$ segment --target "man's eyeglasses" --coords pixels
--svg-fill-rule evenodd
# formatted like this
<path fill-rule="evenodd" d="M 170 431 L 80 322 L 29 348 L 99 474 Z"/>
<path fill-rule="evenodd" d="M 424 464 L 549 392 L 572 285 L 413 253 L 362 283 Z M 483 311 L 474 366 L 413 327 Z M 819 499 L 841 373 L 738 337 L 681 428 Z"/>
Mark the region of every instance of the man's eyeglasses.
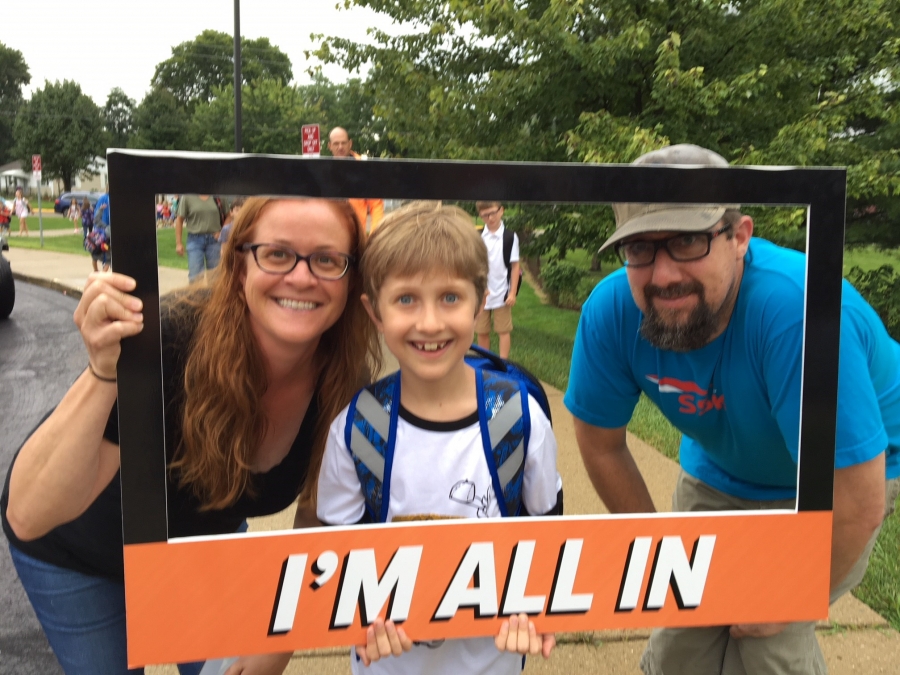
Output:
<path fill-rule="evenodd" d="M 620 242 L 614 245 L 616 252 L 623 265 L 634 268 L 648 266 L 654 263 L 659 248 L 665 248 L 670 258 L 677 262 L 687 262 L 701 259 L 709 254 L 712 240 L 731 228 L 731 224 L 726 224 L 720 229 L 712 231 L 684 233 L 663 239 L 653 240 L 635 240 Z"/>
<path fill-rule="evenodd" d="M 499 213 L 502 209 L 502 207 L 499 207 L 491 211 L 487 211 L 481 212 L 480 211 L 479 216 L 482 220 L 486 220 L 493 217 Z"/>
<path fill-rule="evenodd" d="M 304 256 L 287 247 L 274 244 L 260 243 L 253 244 L 247 243 L 240 248 L 244 252 L 251 252 L 260 270 L 267 273 L 285 275 L 293 271 L 300 261 L 305 261 L 312 275 L 323 280 L 339 280 L 346 274 L 351 264 L 355 262 L 354 258 L 346 254 L 331 251 L 317 252 Z"/>

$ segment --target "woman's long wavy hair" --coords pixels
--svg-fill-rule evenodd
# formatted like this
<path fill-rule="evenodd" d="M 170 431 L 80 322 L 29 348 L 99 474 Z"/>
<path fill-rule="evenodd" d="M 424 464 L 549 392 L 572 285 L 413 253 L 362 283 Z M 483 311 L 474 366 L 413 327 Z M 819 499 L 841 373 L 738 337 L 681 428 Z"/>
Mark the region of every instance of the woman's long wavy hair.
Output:
<path fill-rule="evenodd" d="M 200 313 L 185 365 L 182 436 L 171 465 L 181 486 L 190 486 L 205 510 L 222 509 L 234 504 L 244 493 L 253 494 L 250 469 L 254 453 L 264 438 L 268 423 L 261 401 L 268 386 L 262 356 L 250 325 L 250 316 L 243 288 L 243 278 L 250 256 L 240 249 L 253 238 L 254 224 L 272 198 L 254 197 L 246 200 L 235 220 L 210 289 L 189 290 L 176 300 L 171 316 L 176 320 Z M 317 479 L 329 426 L 356 391 L 381 369 L 381 354 L 377 333 L 361 302 L 362 281 L 356 264 L 349 271 L 348 303 L 338 321 L 322 335 L 315 353 L 318 413 L 308 473 L 299 494 L 303 507 L 315 506 Z M 348 202 L 328 201 L 339 220 L 345 223 L 351 235 L 351 253 L 358 262 L 365 249 L 366 235 Z"/>

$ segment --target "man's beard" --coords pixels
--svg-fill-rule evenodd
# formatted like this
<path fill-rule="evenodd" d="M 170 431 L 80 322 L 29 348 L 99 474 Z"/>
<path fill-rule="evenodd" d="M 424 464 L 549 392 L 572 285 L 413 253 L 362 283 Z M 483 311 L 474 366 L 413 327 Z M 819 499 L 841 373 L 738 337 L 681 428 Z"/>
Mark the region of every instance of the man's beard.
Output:
<path fill-rule="evenodd" d="M 663 288 L 650 284 L 644 288 L 646 309 L 640 330 L 642 337 L 655 347 L 664 350 L 679 352 L 687 352 L 701 348 L 710 342 L 720 326 L 722 315 L 726 311 L 730 313 L 732 288 L 730 289 L 722 306 L 715 312 L 706 301 L 704 289 L 698 280 Z M 685 321 L 675 324 L 667 323 L 663 317 L 663 313 L 656 309 L 652 301 L 655 296 L 664 299 L 681 297 L 691 293 L 696 294 L 698 300 L 697 305 L 690 313 Z"/>

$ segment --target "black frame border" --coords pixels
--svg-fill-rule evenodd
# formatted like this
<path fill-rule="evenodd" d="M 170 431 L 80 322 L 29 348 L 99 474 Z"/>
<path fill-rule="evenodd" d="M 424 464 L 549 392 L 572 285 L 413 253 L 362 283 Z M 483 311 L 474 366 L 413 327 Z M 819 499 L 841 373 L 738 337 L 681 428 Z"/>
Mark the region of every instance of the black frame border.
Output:
<path fill-rule="evenodd" d="M 842 168 L 738 167 L 730 168 L 409 160 L 376 160 L 362 161 L 284 156 L 109 150 L 108 157 L 110 200 L 116 212 L 112 235 L 116 271 L 137 279 L 136 295 L 144 302 L 144 331 L 123 342 L 118 372 L 123 530 L 125 545 L 168 541 L 162 373 L 159 321 L 159 287 L 154 198 L 155 194 L 262 194 L 338 198 L 369 196 L 396 199 L 495 200 L 503 202 L 582 203 L 640 202 L 729 203 L 807 207 L 807 265 L 798 498 L 798 511 L 830 511 L 832 507 L 843 249 L 846 196 L 846 170 Z"/>

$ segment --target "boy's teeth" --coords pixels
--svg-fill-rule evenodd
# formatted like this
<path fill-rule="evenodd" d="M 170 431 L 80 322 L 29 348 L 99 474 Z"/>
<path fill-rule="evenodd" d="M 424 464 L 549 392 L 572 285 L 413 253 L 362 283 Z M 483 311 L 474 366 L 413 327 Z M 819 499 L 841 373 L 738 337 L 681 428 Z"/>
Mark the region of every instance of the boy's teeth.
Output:
<path fill-rule="evenodd" d="M 305 301 L 298 301 L 286 299 L 280 299 L 277 303 L 281 306 L 289 309 L 300 310 L 310 310 L 316 308 L 316 303 Z"/>
<path fill-rule="evenodd" d="M 415 343 L 417 348 L 424 351 L 436 351 L 442 348 L 446 345 L 446 341 L 441 343 Z"/>

